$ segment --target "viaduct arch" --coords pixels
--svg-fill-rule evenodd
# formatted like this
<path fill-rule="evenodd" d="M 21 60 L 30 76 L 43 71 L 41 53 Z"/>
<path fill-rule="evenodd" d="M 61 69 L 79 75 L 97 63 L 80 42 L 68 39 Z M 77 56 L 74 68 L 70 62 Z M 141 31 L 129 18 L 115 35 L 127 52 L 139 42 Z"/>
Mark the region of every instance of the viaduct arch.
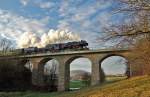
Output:
<path fill-rule="evenodd" d="M 112 54 L 105 55 L 102 59 L 101 58 L 99 62 L 101 69 L 102 67 L 103 60 L 104 62 L 107 58 L 114 57 L 119 57 L 124 59 L 124 61 L 125 59 L 127 63 L 126 64 L 126 74 L 129 78 L 132 74 L 130 73 L 132 73 L 130 69 L 131 69 L 131 65 L 130 60 L 127 55 L 121 54 L 112 53 Z"/>
<path fill-rule="evenodd" d="M 92 63 L 91 70 L 92 68 L 91 75 L 91 85 L 95 85 L 100 84 L 101 78 L 101 62 L 106 58 L 110 56 L 121 56 L 127 59 L 129 63 L 128 63 L 129 65 L 130 61 L 128 57 L 128 54 L 131 52 L 128 50 L 93 50 L 89 50 L 87 51 L 83 51 L 65 52 L 54 53 L 42 54 L 25 55 L 19 56 L 14 56 L 4 57 L 0 57 L 0 60 L 6 59 L 17 60 L 30 60 L 30 61 L 32 64 L 32 84 L 36 86 L 40 86 L 44 85 L 43 77 L 43 73 L 44 65 L 47 61 L 54 59 L 56 59 L 57 60 L 59 64 L 59 69 L 58 67 L 59 72 L 58 77 L 58 91 L 64 91 L 69 89 L 70 71 L 70 64 L 74 59 L 81 58 L 81 57 L 88 58 L 91 62 Z M 129 68 L 132 66 L 128 66 L 129 76 L 133 76 L 132 72 L 131 72 L 133 68 Z"/>

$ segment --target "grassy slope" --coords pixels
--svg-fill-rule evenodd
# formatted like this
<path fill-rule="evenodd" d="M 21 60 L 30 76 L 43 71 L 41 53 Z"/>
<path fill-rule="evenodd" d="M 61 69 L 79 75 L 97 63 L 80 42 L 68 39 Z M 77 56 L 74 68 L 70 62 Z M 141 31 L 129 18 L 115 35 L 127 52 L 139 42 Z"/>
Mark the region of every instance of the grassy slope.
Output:
<path fill-rule="evenodd" d="M 137 77 L 125 80 L 118 82 L 115 83 L 98 86 L 87 88 L 83 89 L 79 91 L 69 92 L 49 93 L 34 93 L 30 92 L 22 93 L 10 93 L 8 94 L 4 93 L 0 93 L 0 97 L 150 97 L 150 76 L 143 76 L 141 77 Z"/>
<path fill-rule="evenodd" d="M 103 87 L 99 87 L 99 86 L 88 89 L 82 90 L 73 96 L 76 97 L 150 97 L 150 77 L 146 76 L 142 76 L 144 77 L 138 77 L 126 80 L 111 84 L 105 85 Z M 73 97 L 72 95 L 71 97 Z"/>

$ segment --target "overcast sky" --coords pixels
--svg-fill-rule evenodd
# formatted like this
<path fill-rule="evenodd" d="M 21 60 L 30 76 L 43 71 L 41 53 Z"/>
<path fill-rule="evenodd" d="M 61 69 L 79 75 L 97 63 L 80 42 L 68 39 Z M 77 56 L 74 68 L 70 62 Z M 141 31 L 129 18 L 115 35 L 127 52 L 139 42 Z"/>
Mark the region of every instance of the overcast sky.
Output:
<path fill-rule="evenodd" d="M 112 17 L 112 10 L 114 10 L 116 6 L 120 5 L 116 2 L 111 1 L 113 0 L 0 0 L 0 38 L 6 38 L 12 40 L 14 44 L 18 41 L 19 41 L 21 35 L 25 32 L 32 32 L 40 37 L 42 33 L 48 33 L 50 29 L 59 30 L 68 30 L 79 35 L 81 38 L 87 40 L 89 43 L 90 47 L 102 47 L 95 43 L 97 36 L 101 36 L 102 28 L 105 27 L 109 26 L 112 22 L 117 23 L 122 19 L 122 15 L 113 15 Z M 109 42 L 107 45 L 111 45 Z"/>

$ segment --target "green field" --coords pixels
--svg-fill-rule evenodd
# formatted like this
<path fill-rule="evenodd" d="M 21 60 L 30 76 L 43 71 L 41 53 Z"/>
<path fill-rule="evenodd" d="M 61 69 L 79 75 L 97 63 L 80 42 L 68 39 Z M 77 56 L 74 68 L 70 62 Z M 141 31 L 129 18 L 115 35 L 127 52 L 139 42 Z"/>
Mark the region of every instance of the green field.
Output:
<path fill-rule="evenodd" d="M 87 87 L 88 86 L 90 82 L 88 81 L 75 80 L 74 81 L 70 81 L 70 88 L 80 88 Z"/>
<path fill-rule="evenodd" d="M 123 81 L 114 82 L 107 84 L 105 83 L 100 85 L 88 87 L 82 89 L 77 91 L 63 92 L 46 93 L 34 92 L 26 91 L 28 92 L 8 92 L 10 93 L 2 92 L 0 93 L 0 97 L 150 97 L 150 76 L 139 76 L 141 77 L 136 77 L 128 79 L 122 80 Z"/>
<path fill-rule="evenodd" d="M 90 81 L 83 80 L 85 81 L 79 80 L 72 80 L 74 81 L 70 81 L 70 88 L 82 88 L 86 87 L 90 85 Z M 115 82 L 126 79 L 128 77 L 124 76 L 108 76 L 107 78 L 106 76 L 105 82 L 102 84 L 106 84 Z"/>

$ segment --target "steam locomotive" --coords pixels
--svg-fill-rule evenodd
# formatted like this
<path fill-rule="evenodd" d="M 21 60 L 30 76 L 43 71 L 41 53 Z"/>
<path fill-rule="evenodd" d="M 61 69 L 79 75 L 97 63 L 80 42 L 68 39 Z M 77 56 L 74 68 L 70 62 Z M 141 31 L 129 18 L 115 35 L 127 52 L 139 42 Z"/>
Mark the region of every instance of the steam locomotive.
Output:
<path fill-rule="evenodd" d="M 80 41 L 76 41 L 64 43 L 49 44 L 48 44 L 44 47 L 43 48 L 33 47 L 18 49 L 17 49 L 13 51 L 17 54 L 29 54 L 38 53 L 42 53 L 51 52 L 51 53 L 64 51 L 67 50 L 74 50 L 72 51 L 77 50 L 88 50 L 88 46 L 87 48 L 88 44 L 87 41 L 83 40 Z"/>

